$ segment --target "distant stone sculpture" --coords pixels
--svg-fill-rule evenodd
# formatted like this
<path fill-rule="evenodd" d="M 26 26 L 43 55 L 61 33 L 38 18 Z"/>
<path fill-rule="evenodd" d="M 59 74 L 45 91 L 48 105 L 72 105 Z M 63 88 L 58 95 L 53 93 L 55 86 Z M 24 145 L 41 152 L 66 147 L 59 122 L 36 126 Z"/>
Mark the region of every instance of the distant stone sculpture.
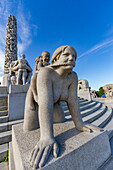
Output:
<path fill-rule="evenodd" d="M 7 23 L 7 28 L 6 41 L 6 45 L 5 49 L 6 47 L 5 55 L 5 59 L 4 70 L 4 74 L 8 74 L 9 73 L 9 69 L 11 62 L 17 60 L 17 27 L 16 18 L 12 15 L 11 14 L 8 18 Z"/>
<path fill-rule="evenodd" d="M 103 88 L 107 99 L 108 98 L 113 98 L 113 84 L 109 84 L 107 86 L 106 84 Z"/>
<path fill-rule="evenodd" d="M 9 86 L 10 84 L 11 83 L 9 74 L 10 70 L 10 65 L 12 62 L 13 61 L 17 60 L 17 25 L 16 18 L 12 15 L 11 14 L 8 18 L 7 23 L 7 30 L 6 37 L 5 56 L 4 70 L 3 83 L 4 86 Z"/>
<path fill-rule="evenodd" d="M 10 69 L 13 73 L 14 71 L 16 76 L 16 81 L 17 83 L 15 84 L 23 84 L 24 85 L 30 83 L 30 79 L 32 74 L 32 69 L 27 61 L 26 59 L 25 61 L 25 56 L 23 53 L 21 56 L 21 59 L 16 60 L 18 61 L 13 62 L 13 64 L 12 64 Z"/>
<path fill-rule="evenodd" d="M 97 98 L 97 95 L 95 90 L 91 90 L 91 94 L 92 98 Z"/>
<path fill-rule="evenodd" d="M 35 74 L 37 74 L 39 72 L 40 68 L 44 67 L 49 65 L 50 57 L 50 53 L 46 51 L 42 52 L 41 56 L 37 57 L 35 61 L 36 62 L 35 69 Z"/>
<path fill-rule="evenodd" d="M 61 100 L 67 102 L 68 107 L 76 128 L 81 131 L 90 132 L 93 130 L 100 130 L 98 131 L 102 130 L 92 125 L 87 124 L 87 125 L 82 122 L 82 119 L 80 113 L 80 109 L 77 94 L 77 90 L 78 82 L 77 75 L 76 73 L 72 71 L 74 66 L 75 66 L 75 61 L 77 57 L 77 54 L 74 48 L 70 46 L 66 45 L 67 46 L 62 46 L 57 49 L 56 50 L 53 54 L 52 58 L 51 63 L 50 65 L 40 69 L 39 73 L 37 74 L 37 78 L 34 83 L 33 81 L 34 79 L 31 80 L 31 83 L 29 89 L 27 93 L 25 107 L 24 123 L 23 127 L 24 131 L 29 131 L 38 128 L 40 123 L 40 140 L 35 147 L 32 152 L 30 158 L 31 165 L 33 168 L 42 167 L 46 162 L 52 150 L 54 158 L 55 157 L 57 157 L 59 153 L 59 147 L 56 140 L 55 140 L 53 132 L 53 122 L 57 119 L 59 120 L 56 122 L 63 122 L 65 117 L 63 112 L 61 112 L 59 107 L 58 104 Z M 57 110 L 54 112 L 54 108 L 55 109 Z M 54 117 L 54 113 L 57 115 L 55 116 Z M 56 104 L 57 102 L 57 106 L 56 108 Z"/>
<path fill-rule="evenodd" d="M 78 81 L 78 95 L 79 97 L 90 101 L 91 99 L 92 101 L 91 97 L 89 84 L 87 80 L 81 79 Z"/>

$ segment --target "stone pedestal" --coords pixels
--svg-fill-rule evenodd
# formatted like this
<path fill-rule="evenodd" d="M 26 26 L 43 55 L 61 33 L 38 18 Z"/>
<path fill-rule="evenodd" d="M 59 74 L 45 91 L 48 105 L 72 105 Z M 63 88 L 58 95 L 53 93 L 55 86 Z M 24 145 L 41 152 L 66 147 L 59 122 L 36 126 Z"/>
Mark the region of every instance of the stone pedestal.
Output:
<path fill-rule="evenodd" d="M 111 153 L 109 141 L 108 136 L 106 132 L 99 132 L 87 133 L 76 130 L 72 121 L 69 121 L 64 123 L 54 124 L 54 135 L 59 145 L 60 149 L 60 153 L 58 158 L 53 158 L 52 153 L 48 160 L 46 164 L 42 169 L 45 170 L 59 170 L 63 169 L 70 170 L 95 170 L 97 169 L 110 157 Z M 40 133 L 40 129 L 28 132 L 23 132 L 23 124 L 17 124 L 19 125 L 14 125 L 12 131 L 12 152 L 14 159 L 14 160 L 15 170 L 21 169 L 22 170 L 32 170 L 32 167 L 30 166 L 29 157 L 32 150 L 35 146 L 38 141 L 39 141 Z"/>
<path fill-rule="evenodd" d="M 113 97 L 109 98 L 107 98 L 104 100 L 104 104 L 109 107 L 112 107 L 113 109 Z"/>
<path fill-rule="evenodd" d="M 9 86 L 11 83 L 11 79 L 9 75 L 8 74 L 4 74 L 3 79 L 3 83 L 2 81 L 3 86 L 5 86 L 9 87 Z"/>
<path fill-rule="evenodd" d="M 28 90 L 29 86 L 28 84 L 26 85 L 10 85 L 9 88 L 8 103 L 8 110 L 9 120 L 13 120 L 22 119 L 24 118 L 24 110 L 25 104 L 26 94 Z"/>
<path fill-rule="evenodd" d="M 81 89 L 78 91 L 78 97 L 79 97 L 85 100 L 91 101 L 92 99 L 89 88 L 87 90 Z"/>

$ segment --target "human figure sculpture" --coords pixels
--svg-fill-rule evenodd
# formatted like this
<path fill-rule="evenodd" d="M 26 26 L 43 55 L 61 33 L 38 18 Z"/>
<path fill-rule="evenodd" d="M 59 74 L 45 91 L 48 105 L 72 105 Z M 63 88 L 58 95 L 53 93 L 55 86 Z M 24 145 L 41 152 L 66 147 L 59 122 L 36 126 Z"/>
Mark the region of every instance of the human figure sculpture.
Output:
<path fill-rule="evenodd" d="M 100 130 L 98 131 L 102 130 L 92 125 L 84 124 L 81 117 L 79 103 L 77 95 L 77 88 L 78 82 L 77 75 L 76 73 L 72 71 L 77 57 L 77 54 L 74 48 L 70 46 L 66 45 L 67 46 L 62 46 L 57 49 L 56 50 L 53 54 L 52 58 L 51 63 L 50 65 L 40 69 L 39 74 L 38 72 L 36 83 L 35 81 L 36 87 L 37 88 L 33 91 L 34 86 L 33 85 L 32 81 L 31 79 L 31 84 L 26 96 L 25 109 L 24 121 L 23 130 L 25 131 L 29 131 L 38 128 L 40 123 L 40 139 L 37 143 L 37 144 L 33 150 L 30 157 L 31 166 L 35 169 L 37 167 L 43 167 L 46 162 L 52 150 L 54 158 L 55 157 L 57 157 L 59 153 L 59 147 L 56 140 L 55 140 L 53 132 L 53 124 L 54 120 L 58 118 L 58 122 L 63 122 L 63 116 L 65 115 L 60 115 L 54 116 L 54 108 L 56 103 L 63 101 L 67 102 L 68 107 L 76 128 L 77 129 L 81 131 L 90 132 L 93 130 Z M 61 112 L 59 112 L 59 107 L 57 108 L 56 106 L 56 110 L 55 114 L 60 114 L 58 113 L 64 114 Z"/>
<path fill-rule="evenodd" d="M 27 61 L 26 59 L 25 61 L 25 56 L 23 53 L 21 56 L 21 59 L 16 60 L 13 64 L 13 68 L 12 66 L 11 71 L 16 72 L 17 72 L 17 84 L 20 84 L 21 78 L 23 82 L 23 86 L 24 85 L 30 81 L 27 81 L 27 76 L 29 80 L 29 77 L 31 77 L 32 71 L 32 69 Z"/>
<path fill-rule="evenodd" d="M 49 65 L 50 55 L 50 53 L 46 51 L 42 52 L 41 56 L 37 57 L 35 61 L 36 62 L 35 69 L 35 74 L 37 74 L 39 72 L 40 68 L 44 67 Z"/>
<path fill-rule="evenodd" d="M 104 86 L 103 87 L 104 91 L 106 96 L 106 98 L 113 98 L 113 84 L 108 84 Z"/>

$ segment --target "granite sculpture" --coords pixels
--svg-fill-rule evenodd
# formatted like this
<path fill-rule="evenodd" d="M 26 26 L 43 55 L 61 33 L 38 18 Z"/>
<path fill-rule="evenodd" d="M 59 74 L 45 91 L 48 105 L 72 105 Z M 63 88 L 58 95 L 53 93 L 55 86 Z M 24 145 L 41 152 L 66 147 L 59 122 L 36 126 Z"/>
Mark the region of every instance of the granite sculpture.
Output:
<path fill-rule="evenodd" d="M 79 100 L 78 102 L 77 92 L 78 80 L 77 75 L 73 70 L 77 56 L 77 54 L 74 48 L 70 46 L 66 45 L 58 48 L 54 52 L 52 57 L 51 64 L 45 67 L 41 68 L 37 75 L 37 79 L 31 79 L 31 83 L 29 89 L 27 93 L 25 105 L 24 122 L 23 129 L 25 132 L 39 128 L 39 123 L 40 125 L 40 139 L 39 141 L 33 150 L 30 157 L 31 166 L 35 169 L 35 168 L 44 166 L 52 150 L 54 157 L 58 157 L 59 151 L 59 146 L 57 143 L 56 139 L 54 138 L 53 127 L 53 122 L 64 122 L 65 118 L 64 114 L 60 109 L 59 105 L 58 105 L 60 101 L 64 101 L 67 102 L 68 107 L 74 123 L 76 128 L 77 129 L 81 131 L 90 132 L 92 132 L 92 130 L 96 130 L 101 131 L 101 129 L 92 125 L 83 123 L 80 113 Z"/>
<path fill-rule="evenodd" d="M 104 91 L 106 96 L 106 98 L 113 98 L 113 84 L 108 84 L 104 86 L 103 87 Z"/>
<path fill-rule="evenodd" d="M 39 72 L 40 68 L 44 67 L 49 65 L 50 57 L 50 53 L 46 51 L 42 52 L 41 56 L 37 57 L 35 61 L 36 62 L 35 69 L 35 74 L 37 74 Z"/>
<path fill-rule="evenodd" d="M 13 61 L 13 66 L 12 64 L 10 70 L 15 73 L 16 77 L 17 80 L 16 81 L 17 86 L 19 84 L 23 84 L 24 85 L 30 83 L 30 79 L 32 74 L 32 69 L 29 64 L 27 60 L 26 61 L 25 56 L 26 55 L 22 54 L 20 59 L 19 59 L 14 62 Z"/>
<path fill-rule="evenodd" d="M 91 94 L 92 98 L 97 98 L 96 90 L 91 90 Z"/>
<path fill-rule="evenodd" d="M 90 92 L 90 89 L 88 81 L 84 79 L 80 79 L 78 82 L 78 95 L 79 97 L 84 99 L 87 100 L 91 101 L 92 100 Z"/>
<path fill-rule="evenodd" d="M 16 18 L 12 15 L 11 14 L 8 18 L 7 22 L 7 26 L 6 41 L 6 45 L 5 49 L 6 47 L 5 55 L 5 59 L 4 70 L 4 74 L 8 74 L 9 73 L 9 69 L 11 62 L 17 60 L 17 25 Z"/>
<path fill-rule="evenodd" d="M 10 70 L 10 65 L 12 62 L 13 61 L 17 60 L 17 25 L 16 18 L 12 15 L 11 14 L 8 18 L 7 23 L 7 28 L 6 39 L 5 54 L 4 72 L 3 81 L 3 85 L 5 86 L 9 86 L 10 82 L 11 84 L 11 79 L 9 74 Z"/>

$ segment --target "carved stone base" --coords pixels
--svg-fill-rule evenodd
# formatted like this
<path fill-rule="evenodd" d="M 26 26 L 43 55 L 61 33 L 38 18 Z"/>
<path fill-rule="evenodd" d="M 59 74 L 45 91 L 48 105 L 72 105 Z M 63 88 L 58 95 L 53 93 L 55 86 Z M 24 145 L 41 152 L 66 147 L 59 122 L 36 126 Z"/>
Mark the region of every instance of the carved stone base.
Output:
<path fill-rule="evenodd" d="M 85 100 L 91 101 L 92 99 L 90 92 L 78 92 L 78 97 L 79 97 Z"/>
<path fill-rule="evenodd" d="M 9 88 L 8 103 L 8 110 L 9 120 L 15 120 L 22 119 L 24 118 L 24 114 L 25 102 L 26 96 L 29 86 L 29 84 L 25 85 L 10 85 Z"/>
<path fill-rule="evenodd" d="M 54 124 L 54 134 L 60 148 L 60 154 L 58 158 L 53 158 L 52 153 L 48 160 L 46 164 L 42 169 L 45 170 L 51 170 L 56 169 L 54 170 L 62 169 L 71 170 L 75 169 L 79 170 L 86 169 L 93 170 L 97 169 L 110 157 L 111 153 L 109 141 L 108 136 L 106 132 L 99 132 L 87 133 L 76 130 L 72 121 L 67 121 L 69 122 Z M 22 170 L 32 170 L 32 167 L 30 166 L 29 157 L 32 150 L 35 146 L 38 141 L 39 141 L 40 133 L 40 129 L 28 132 L 27 133 L 23 132 L 23 124 L 13 125 L 12 136 L 12 146 L 15 168 L 15 170 L 21 169 Z"/>

